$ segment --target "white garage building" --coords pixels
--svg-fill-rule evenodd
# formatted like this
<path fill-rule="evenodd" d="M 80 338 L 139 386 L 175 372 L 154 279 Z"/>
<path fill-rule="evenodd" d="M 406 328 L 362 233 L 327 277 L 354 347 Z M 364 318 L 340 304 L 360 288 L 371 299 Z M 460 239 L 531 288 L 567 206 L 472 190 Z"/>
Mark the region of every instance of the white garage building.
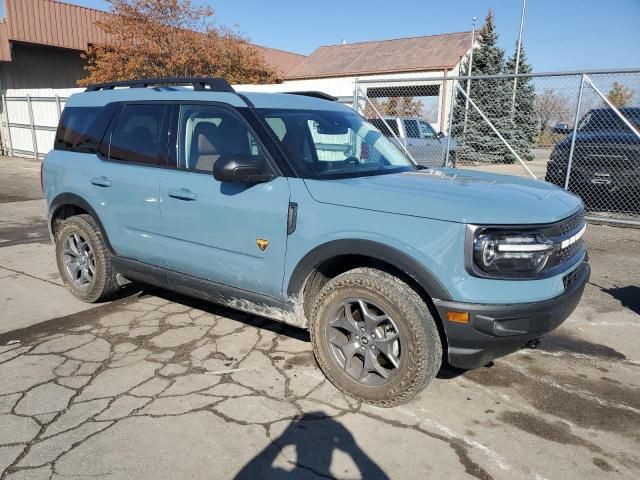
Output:
<path fill-rule="evenodd" d="M 265 86 L 241 86 L 246 89 L 266 91 L 321 91 L 337 97 L 346 103 L 351 103 L 357 81 L 364 94 L 370 98 L 401 97 L 419 97 L 425 99 L 430 109 L 430 122 L 441 131 L 445 131 L 452 83 L 440 80 L 428 81 L 427 79 L 458 75 L 461 63 L 471 50 L 471 32 L 455 33 L 346 44 L 323 46 L 304 59 L 286 75 L 282 84 Z M 367 80 L 376 80 L 375 84 L 367 85 Z M 394 80 L 387 84 L 379 80 Z"/>

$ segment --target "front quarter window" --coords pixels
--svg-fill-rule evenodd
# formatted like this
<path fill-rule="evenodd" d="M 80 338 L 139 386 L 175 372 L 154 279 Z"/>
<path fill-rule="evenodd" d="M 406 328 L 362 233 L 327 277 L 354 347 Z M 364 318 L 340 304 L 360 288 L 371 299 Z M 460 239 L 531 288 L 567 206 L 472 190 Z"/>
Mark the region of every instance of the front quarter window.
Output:
<path fill-rule="evenodd" d="M 414 165 L 399 149 L 371 124 L 354 112 L 335 110 L 325 111 L 285 109 L 281 110 L 273 110 L 259 109 L 258 111 L 269 127 L 298 172 L 305 178 L 313 178 L 317 179 L 374 175 L 414 170 Z"/>

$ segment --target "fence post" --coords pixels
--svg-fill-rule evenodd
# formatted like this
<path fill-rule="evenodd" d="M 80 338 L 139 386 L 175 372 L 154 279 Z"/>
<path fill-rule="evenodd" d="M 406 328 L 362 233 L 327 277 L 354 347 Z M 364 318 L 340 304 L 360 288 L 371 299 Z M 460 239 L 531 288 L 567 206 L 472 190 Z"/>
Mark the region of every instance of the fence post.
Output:
<path fill-rule="evenodd" d="M 9 152 L 9 156 L 14 156 L 14 154 L 11 133 L 11 127 L 9 118 L 9 114 L 7 106 L 6 95 L 2 94 L 3 109 L 5 122 L 6 122 L 7 132 L 7 137 Z"/>
<path fill-rule="evenodd" d="M 61 107 L 60 98 L 58 94 L 56 92 L 55 96 L 56 108 L 57 108 L 58 122 L 60 121 L 61 115 Z"/>
<path fill-rule="evenodd" d="M 354 81 L 353 103 L 352 107 L 357 113 L 361 113 L 359 111 L 359 88 L 358 81 L 356 78 Z"/>
<path fill-rule="evenodd" d="M 445 159 L 444 163 L 446 168 L 449 167 L 449 161 L 451 140 L 452 134 L 453 112 L 455 104 L 456 86 L 456 80 L 453 80 L 452 83 L 450 103 L 449 110 L 449 118 L 447 136 L 447 142 L 446 146 Z"/>
<path fill-rule="evenodd" d="M 31 97 L 28 93 L 26 96 L 27 100 L 27 104 L 29 117 L 30 127 L 32 137 L 32 141 L 34 154 L 34 158 L 37 160 L 39 159 L 39 155 L 37 145 L 37 139 L 33 111 Z"/>
<path fill-rule="evenodd" d="M 571 170 L 572 168 L 573 157 L 575 148 L 575 143 L 577 132 L 578 125 L 580 117 L 580 113 L 584 89 L 585 79 L 586 75 L 582 73 L 581 78 L 578 99 L 576 109 L 576 113 L 574 119 L 574 125 L 573 129 L 566 174 L 565 179 L 565 183 L 564 187 L 568 191 Z"/>

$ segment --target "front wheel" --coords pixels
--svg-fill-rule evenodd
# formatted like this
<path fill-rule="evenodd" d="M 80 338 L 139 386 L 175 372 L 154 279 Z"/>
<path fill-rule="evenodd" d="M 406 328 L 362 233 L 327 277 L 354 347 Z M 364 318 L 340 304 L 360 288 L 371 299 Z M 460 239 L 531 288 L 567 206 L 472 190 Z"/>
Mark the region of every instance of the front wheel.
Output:
<path fill-rule="evenodd" d="M 391 407 L 408 401 L 434 378 L 440 368 L 442 356 L 442 346 L 435 322 L 426 304 L 413 289 L 393 275 L 371 268 L 357 268 L 333 278 L 321 290 L 312 310 L 310 330 L 315 355 L 321 368 L 330 381 L 344 393 L 368 403 L 384 407 Z"/>

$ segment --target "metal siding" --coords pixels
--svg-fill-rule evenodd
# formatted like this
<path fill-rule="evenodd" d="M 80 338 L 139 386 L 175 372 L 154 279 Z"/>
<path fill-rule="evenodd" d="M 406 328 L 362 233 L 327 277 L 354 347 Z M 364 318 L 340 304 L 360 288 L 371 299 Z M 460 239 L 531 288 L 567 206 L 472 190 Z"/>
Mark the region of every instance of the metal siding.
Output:
<path fill-rule="evenodd" d="M 0 61 L 10 61 L 9 41 L 52 46 L 85 52 L 90 44 L 107 44 L 110 37 L 96 25 L 96 21 L 103 19 L 110 15 L 106 12 L 64 3 L 47 0 L 5 0 L 5 12 L 7 20 L 4 29 L 0 23 Z M 280 76 L 284 76 L 298 66 L 307 57 L 297 54 L 256 45 L 266 62 L 277 71 Z"/>
<path fill-rule="evenodd" d="M 0 64 L 0 76 L 3 90 L 18 88 L 26 89 L 49 88 L 64 88 L 75 87 L 78 79 L 84 76 L 84 60 L 80 58 L 79 52 L 75 52 L 52 48 L 44 48 L 39 46 L 18 44 L 14 44 L 12 51 L 13 62 Z"/>
<path fill-rule="evenodd" d="M 6 13 L 9 26 L 9 36 L 11 40 L 53 46 L 78 50 L 86 50 L 88 44 L 97 43 L 106 43 L 108 39 L 106 34 L 94 23 L 99 18 L 109 14 L 84 7 L 46 0 L 5 0 Z"/>
<path fill-rule="evenodd" d="M 11 61 L 11 50 L 9 40 L 9 28 L 7 22 L 1 19 L 0 24 L 0 62 L 6 62 Z"/>

